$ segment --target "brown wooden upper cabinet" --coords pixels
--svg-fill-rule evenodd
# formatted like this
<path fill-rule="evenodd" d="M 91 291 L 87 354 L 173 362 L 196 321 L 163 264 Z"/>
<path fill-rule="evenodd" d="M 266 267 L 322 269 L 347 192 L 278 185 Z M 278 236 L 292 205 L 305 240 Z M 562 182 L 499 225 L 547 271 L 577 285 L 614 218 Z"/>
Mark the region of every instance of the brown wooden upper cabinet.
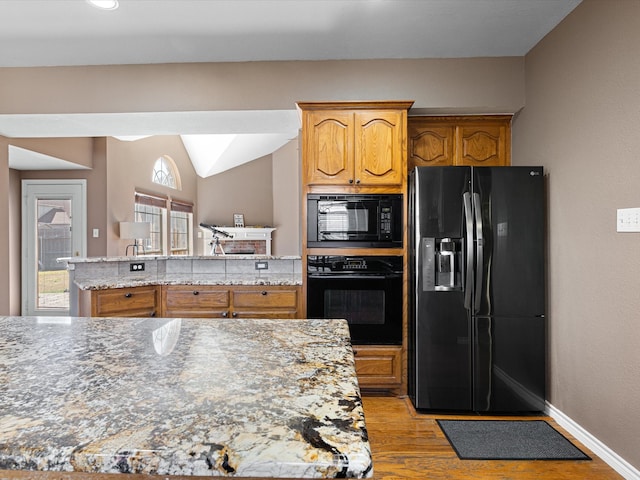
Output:
<path fill-rule="evenodd" d="M 304 170 L 304 181 L 305 185 L 378 186 L 401 186 L 406 173 L 406 133 L 407 111 L 413 102 L 375 102 L 371 103 L 357 102 L 319 103 L 302 102 L 297 104 L 302 111 Z"/>
<path fill-rule="evenodd" d="M 511 139 L 511 115 L 497 115 L 495 116 L 418 117 L 408 117 L 408 167 L 410 172 L 415 166 L 449 166 L 454 165 L 477 166 L 505 166 L 510 165 Z"/>

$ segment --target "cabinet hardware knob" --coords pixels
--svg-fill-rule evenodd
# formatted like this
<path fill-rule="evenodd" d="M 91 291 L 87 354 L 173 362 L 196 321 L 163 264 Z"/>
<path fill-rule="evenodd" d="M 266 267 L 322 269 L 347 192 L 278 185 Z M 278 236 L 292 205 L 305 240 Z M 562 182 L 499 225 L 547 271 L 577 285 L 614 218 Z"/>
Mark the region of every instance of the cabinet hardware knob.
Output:
<path fill-rule="evenodd" d="M 128 292 L 124 294 L 125 298 L 130 298 L 132 295 L 132 293 Z"/>
<path fill-rule="evenodd" d="M 221 316 L 224 318 L 227 318 L 228 316 L 228 312 L 224 311 L 226 312 L 222 312 Z"/>
<path fill-rule="evenodd" d="M 360 182 L 360 179 L 357 179 L 356 182 L 356 184 L 360 184 L 361 180 Z"/>
<path fill-rule="evenodd" d="M 157 312 L 153 311 L 150 316 L 152 317 L 156 317 L 156 313 Z"/>
<path fill-rule="evenodd" d="M 265 296 L 269 293 L 267 291 L 263 291 L 262 290 L 261 295 Z"/>
<path fill-rule="evenodd" d="M 199 291 L 195 290 L 197 291 L 193 291 L 193 295 L 199 295 Z"/>
<path fill-rule="evenodd" d="M 234 318 L 238 316 L 238 313 L 237 312 L 233 312 L 232 314 L 232 318 L 233 316 Z"/>
<path fill-rule="evenodd" d="M 349 179 L 349 183 L 351 184 L 355 182 L 354 181 L 353 179 Z"/>

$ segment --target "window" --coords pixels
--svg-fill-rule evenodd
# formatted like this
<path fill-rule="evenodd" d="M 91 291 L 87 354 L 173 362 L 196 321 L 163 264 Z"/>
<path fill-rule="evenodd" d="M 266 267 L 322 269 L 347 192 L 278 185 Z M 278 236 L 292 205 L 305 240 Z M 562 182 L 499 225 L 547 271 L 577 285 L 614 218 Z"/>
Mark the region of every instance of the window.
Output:
<path fill-rule="evenodd" d="M 193 225 L 193 204 L 175 200 L 160 195 L 135 192 L 135 221 L 151 222 L 151 237 L 144 240 L 144 253 L 148 255 L 159 255 L 163 256 L 176 255 L 191 255 L 193 251 L 193 241 L 192 237 Z"/>
<path fill-rule="evenodd" d="M 167 155 L 163 155 L 157 159 L 154 165 L 152 175 L 152 181 L 155 183 L 179 190 L 181 188 L 179 175 L 173 159 Z"/>
<path fill-rule="evenodd" d="M 192 204 L 187 204 L 177 201 L 171 201 L 170 208 L 170 255 L 189 255 L 193 251 L 191 233 L 192 230 L 193 208 Z"/>
<path fill-rule="evenodd" d="M 166 255 L 167 253 L 164 247 L 165 242 L 163 240 L 166 229 L 164 226 L 166 223 L 166 210 L 167 198 L 163 197 L 136 192 L 134 213 L 135 221 L 151 223 L 151 235 L 149 239 L 144 239 L 144 253 L 148 255 Z"/>

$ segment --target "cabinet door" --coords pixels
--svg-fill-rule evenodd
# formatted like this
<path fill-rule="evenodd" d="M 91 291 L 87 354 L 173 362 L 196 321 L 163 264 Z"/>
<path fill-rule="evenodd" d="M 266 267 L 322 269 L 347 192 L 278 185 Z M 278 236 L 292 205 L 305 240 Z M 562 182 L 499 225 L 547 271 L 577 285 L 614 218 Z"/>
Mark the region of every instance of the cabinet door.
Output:
<path fill-rule="evenodd" d="M 510 130 L 507 124 L 503 125 L 462 125 L 457 127 L 456 160 L 456 165 L 477 166 L 504 166 L 510 164 Z"/>
<path fill-rule="evenodd" d="M 233 288 L 233 311 L 232 316 L 236 317 L 253 318 L 297 318 L 298 314 L 301 297 L 301 291 L 300 287 L 290 286 L 266 286 L 260 287 Z"/>
<path fill-rule="evenodd" d="M 196 286 L 177 285 L 163 287 L 163 317 L 198 317 L 217 318 L 229 316 L 230 308 L 230 292 L 227 287 L 205 286 Z"/>
<path fill-rule="evenodd" d="M 156 316 L 159 306 L 159 299 L 158 288 L 155 286 L 139 286 L 141 287 L 120 288 L 92 291 L 91 316 L 98 317 L 104 317 L 108 316 L 119 317 L 152 317 Z"/>
<path fill-rule="evenodd" d="M 401 384 L 402 378 L 402 348 L 393 346 L 381 346 L 368 345 L 364 346 L 354 346 L 355 364 L 359 384 L 364 387 L 389 388 L 397 387 Z"/>
<path fill-rule="evenodd" d="M 450 166 L 454 164 L 454 140 L 455 130 L 453 125 L 432 123 L 419 121 L 409 121 L 408 128 L 408 168 L 410 172 L 415 166 Z"/>
<path fill-rule="evenodd" d="M 354 183 L 358 185 L 401 185 L 405 174 L 403 133 L 404 129 L 404 114 L 400 111 L 376 110 L 355 112 L 355 178 Z"/>
<path fill-rule="evenodd" d="M 353 159 L 353 113 L 337 111 L 313 111 L 305 113 L 305 147 L 306 184 L 348 184 L 354 182 Z"/>

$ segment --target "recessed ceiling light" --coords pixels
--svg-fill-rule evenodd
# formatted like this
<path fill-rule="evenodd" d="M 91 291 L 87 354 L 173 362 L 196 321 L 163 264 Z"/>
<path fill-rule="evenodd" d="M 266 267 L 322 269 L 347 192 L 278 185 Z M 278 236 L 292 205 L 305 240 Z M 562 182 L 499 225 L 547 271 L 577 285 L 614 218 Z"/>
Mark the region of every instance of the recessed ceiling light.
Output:
<path fill-rule="evenodd" d="M 113 10 L 117 9 L 119 5 L 118 0 L 87 0 L 88 3 L 95 7 L 105 10 Z"/>

